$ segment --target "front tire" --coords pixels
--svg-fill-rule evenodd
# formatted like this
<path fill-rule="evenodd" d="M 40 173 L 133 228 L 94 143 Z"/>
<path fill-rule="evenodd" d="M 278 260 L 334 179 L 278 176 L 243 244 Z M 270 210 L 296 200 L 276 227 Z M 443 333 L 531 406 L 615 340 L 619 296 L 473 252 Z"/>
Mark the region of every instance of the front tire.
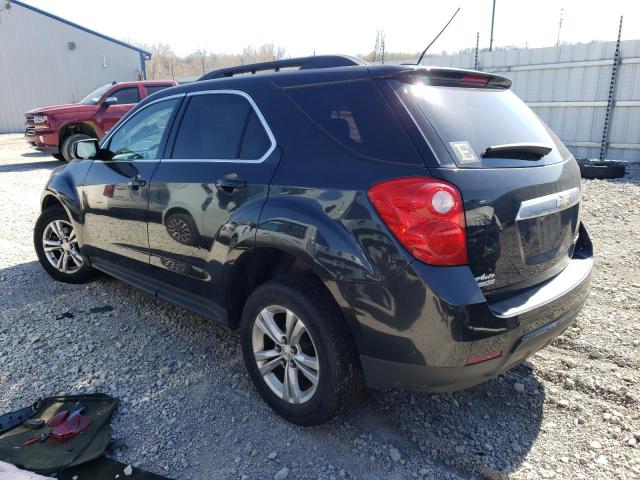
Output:
<path fill-rule="evenodd" d="M 82 256 L 78 248 L 77 237 L 73 225 L 62 207 L 52 207 L 42 212 L 36 223 L 34 230 L 34 245 L 40 264 L 51 277 L 59 281 L 67 283 L 85 283 L 93 277 L 95 272 L 89 264 L 86 258 Z"/>
<path fill-rule="evenodd" d="M 94 137 L 84 134 L 72 134 L 65 139 L 62 144 L 61 153 L 64 161 L 70 162 L 76 158 L 73 154 L 73 146 L 77 141 L 90 139 Z"/>
<path fill-rule="evenodd" d="M 244 361 L 257 390 L 274 411 L 289 421 L 302 426 L 318 425 L 331 419 L 361 393 L 363 383 L 355 349 L 338 307 L 320 285 L 308 278 L 293 277 L 273 280 L 260 286 L 251 294 L 244 307 L 240 328 L 240 337 Z"/>

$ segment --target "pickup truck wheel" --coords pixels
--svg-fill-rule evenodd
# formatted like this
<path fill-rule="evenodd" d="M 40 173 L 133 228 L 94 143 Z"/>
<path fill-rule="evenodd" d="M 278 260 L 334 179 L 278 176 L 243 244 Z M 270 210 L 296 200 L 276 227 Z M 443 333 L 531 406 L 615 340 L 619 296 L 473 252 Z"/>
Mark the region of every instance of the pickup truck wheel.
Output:
<path fill-rule="evenodd" d="M 62 207 L 52 207 L 42 212 L 36 223 L 34 230 L 34 245 L 40 263 L 47 273 L 56 280 L 68 283 L 85 283 L 93 277 L 95 272 L 86 259 L 79 251 L 76 232 L 65 211 Z"/>
<path fill-rule="evenodd" d="M 355 349 L 341 317 L 341 313 L 335 303 L 315 282 L 299 277 L 288 277 L 267 282 L 256 289 L 248 299 L 243 311 L 240 329 L 240 337 L 244 361 L 257 390 L 274 411 L 292 423 L 304 426 L 316 425 L 327 421 L 334 417 L 361 392 L 363 383 Z"/>
<path fill-rule="evenodd" d="M 62 144 L 61 153 L 63 158 L 65 162 L 70 162 L 76 158 L 73 154 L 73 144 L 78 141 L 93 138 L 93 137 L 83 134 L 72 134 L 65 139 Z"/>
<path fill-rule="evenodd" d="M 63 161 L 64 162 L 65 160 L 61 153 L 54 153 L 56 154 L 51 154 L 52 157 L 59 161 Z"/>

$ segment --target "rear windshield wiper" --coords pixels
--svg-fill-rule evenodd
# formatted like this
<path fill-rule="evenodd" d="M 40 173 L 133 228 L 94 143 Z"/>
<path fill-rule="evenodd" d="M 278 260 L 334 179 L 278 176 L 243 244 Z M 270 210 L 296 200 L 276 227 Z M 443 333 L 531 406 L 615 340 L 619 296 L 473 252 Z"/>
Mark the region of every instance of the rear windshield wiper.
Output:
<path fill-rule="evenodd" d="M 481 156 L 485 158 L 513 158 L 527 160 L 538 160 L 551 152 L 552 148 L 542 144 L 534 143 L 513 143 L 509 144 L 489 146 Z"/>

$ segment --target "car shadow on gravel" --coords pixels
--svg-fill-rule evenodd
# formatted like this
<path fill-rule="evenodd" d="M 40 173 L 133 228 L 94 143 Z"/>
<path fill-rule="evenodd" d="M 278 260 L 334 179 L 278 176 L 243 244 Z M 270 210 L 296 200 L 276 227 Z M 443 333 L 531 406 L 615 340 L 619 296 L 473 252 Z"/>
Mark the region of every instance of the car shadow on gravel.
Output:
<path fill-rule="evenodd" d="M 360 430 L 363 444 L 374 450 L 390 451 L 392 447 L 397 448 L 405 461 L 415 464 L 418 469 L 421 464 L 438 466 L 463 477 L 498 479 L 506 478 L 522 464 L 540 432 L 543 416 L 545 393 L 544 387 L 527 367 L 521 365 L 495 378 L 467 390 L 448 394 L 434 394 L 406 391 L 383 392 L 370 390 L 366 398 L 343 414 L 340 419 L 348 422 Z M 513 388 L 515 383 L 521 384 L 525 389 L 520 393 Z M 400 465 L 391 465 L 389 473 L 394 472 Z"/>
<path fill-rule="evenodd" d="M 36 162 L 22 163 L 6 164 L 0 165 L 0 173 L 18 172 L 25 171 L 44 169 L 51 170 L 61 165 L 61 163 L 56 161 L 46 160 L 44 161 Z"/>
<path fill-rule="evenodd" d="M 524 460 L 540 432 L 545 394 L 544 387 L 527 367 L 521 365 L 495 378 L 467 390 L 448 394 L 431 394 L 406 391 L 384 392 L 371 391 L 363 403 L 348 414 L 353 417 L 350 421 L 368 431 L 384 442 L 391 443 L 408 457 L 422 458 L 426 461 L 452 470 L 461 475 L 478 475 L 482 478 L 503 478 L 514 471 Z M 514 388 L 516 382 L 525 388 L 520 394 Z"/>
<path fill-rule="evenodd" d="M 61 284 L 50 279 L 35 260 L 0 270 L 0 299 L 8 316 L 4 321 L 22 325 L 47 324 L 41 348 L 62 329 L 79 342 L 61 343 L 55 349 L 61 354 L 32 367 L 28 381 L 43 384 L 53 391 L 89 385 L 121 398 L 123 404 L 113 419 L 114 435 L 125 439 L 129 447 L 115 457 L 124 462 L 140 461 L 148 469 L 159 472 L 174 457 L 173 446 L 185 441 L 176 426 L 189 429 L 189 451 L 182 452 L 196 478 L 238 478 L 238 470 L 259 473 L 251 478 L 270 478 L 285 464 L 293 469 L 295 478 L 310 463 L 346 470 L 351 478 L 379 479 L 412 477 L 424 468 L 426 478 L 444 478 L 443 472 L 464 478 L 503 479 L 522 464 L 540 431 L 545 394 L 544 388 L 528 368 L 520 366 L 482 384 L 461 392 L 433 395 L 411 391 L 369 392 L 329 424 L 311 428 L 299 428 L 278 417 L 262 402 L 246 375 L 236 334 L 199 316 L 105 276 L 85 286 Z M 45 380 L 47 370 L 63 360 L 91 354 L 96 367 L 72 374 L 71 379 Z M 153 455 L 147 454 L 157 443 L 153 432 L 161 431 L 162 449 Z M 278 450 L 277 463 L 265 460 L 268 453 Z M 92 370 L 113 372 L 102 380 Z M 175 425 L 169 424 L 169 418 L 179 419 Z M 155 407 L 148 409 L 146 401 L 152 401 Z M 300 461 L 303 450 L 308 458 Z"/>
<path fill-rule="evenodd" d="M 50 300 L 54 300 L 59 296 L 65 293 L 79 290 L 77 286 L 53 281 L 44 271 L 38 261 L 32 261 L 25 263 L 17 264 L 0 270 L 0 303 L 4 310 L 20 307 L 35 302 L 46 302 Z"/>

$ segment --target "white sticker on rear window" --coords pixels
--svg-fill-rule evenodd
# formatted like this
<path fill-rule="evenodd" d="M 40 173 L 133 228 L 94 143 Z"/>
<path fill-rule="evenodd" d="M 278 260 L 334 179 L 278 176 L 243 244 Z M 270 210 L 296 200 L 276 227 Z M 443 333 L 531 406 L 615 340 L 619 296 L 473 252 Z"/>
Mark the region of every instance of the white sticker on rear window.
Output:
<path fill-rule="evenodd" d="M 449 142 L 458 159 L 461 163 L 474 162 L 478 161 L 478 158 L 475 153 L 472 147 L 468 141 L 458 141 L 454 142 Z"/>

